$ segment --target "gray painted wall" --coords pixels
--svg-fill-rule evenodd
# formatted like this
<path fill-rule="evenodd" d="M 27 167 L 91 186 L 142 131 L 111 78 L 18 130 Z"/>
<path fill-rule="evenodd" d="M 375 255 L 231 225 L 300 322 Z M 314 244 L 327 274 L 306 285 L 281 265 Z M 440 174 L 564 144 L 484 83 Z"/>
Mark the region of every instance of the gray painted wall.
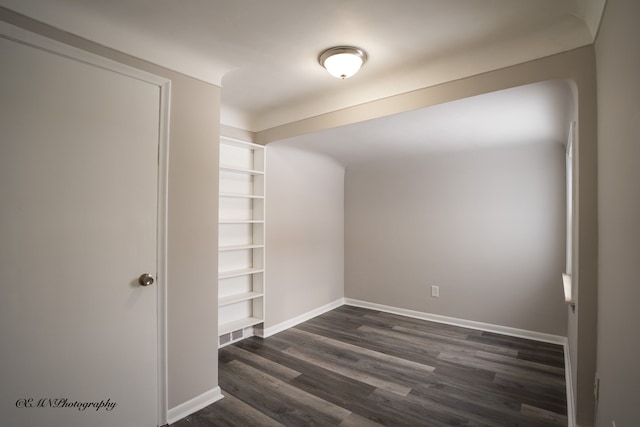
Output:
<path fill-rule="evenodd" d="M 267 145 L 266 205 L 266 317 L 265 328 L 269 328 L 344 297 L 344 168 L 335 161 L 324 156 L 304 151 L 277 143 Z"/>
<path fill-rule="evenodd" d="M 170 132 L 168 235 L 168 315 L 169 409 L 176 406 L 216 387 L 218 383 L 217 339 L 218 311 L 217 305 L 218 245 L 218 201 L 217 197 L 218 179 L 219 137 L 218 124 L 220 89 L 193 79 L 172 73 L 172 96 Z"/>
<path fill-rule="evenodd" d="M 346 268 L 345 293 L 347 297 L 413 310 L 557 335 L 566 336 L 567 318 L 561 285 L 561 274 L 564 268 L 565 228 L 564 145 L 542 143 L 534 145 L 479 151 L 434 154 L 425 157 L 348 167 L 346 180 L 345 233 Z M 431 298 L 431 285 L 440 286 L 440 298 Z"/>
<path fill-rule="evenodd" d="M 298 135 L 420 108 L 466 97 L 545 80 L 565 79 L 571 82 L 577 103 L 576 108 L 578 115 L 578 142 L 574 156 L 575 197 L 574 212 L 573 273 L 574 297 L 577 302 L 575 313 L 568 310 L 567 335 L 569 345 L 576 416 L 579 425 L 591 425 L 594 421 L 594 408 L 593 385 L 596 362 L 597 258 L 597 177 L 595 56 L 593 45 L 475 76 L 379 100 L 288 124 L 256 134 L 256 142 L 265 143 L 294 137 Z"/>
<path fill-rule="evenodd" d="M 599 269 L 597 373 L 600 379 L 600 397 L 597 409 L 597 426 L 609 427 L 614 420 L 618 427 L 638 425 L 638 405 L 640 401 L 640 336 L 637 329 L 640 324 L 640 311 L 637 306 L 640 301 L 640 168 L 637 163 L 640 158 L 640 51 L 638 44 L 640 29 L 638 22 L 640 15 L 640 3 L 635 0 L 608 0 L 596 46 L 598 98 L 598 161 Z"/>

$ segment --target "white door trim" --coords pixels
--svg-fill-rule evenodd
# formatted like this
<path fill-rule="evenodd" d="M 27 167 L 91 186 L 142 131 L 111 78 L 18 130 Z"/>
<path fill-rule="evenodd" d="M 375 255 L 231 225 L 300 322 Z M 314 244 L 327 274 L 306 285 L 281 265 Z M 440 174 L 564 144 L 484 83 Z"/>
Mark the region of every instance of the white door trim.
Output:
<path fill-rule="evenodd" d="M 157 232 L 157 263 L 156 282 L 157 290 L 158 360 L 158 426 L 167 424 L 168 403 L 167 338 L 167 228 L 168 176 L 169 135 L 171 80 L 97 55 L 31 32 L 0 20 L 0 37 L 77 61 L 114 72 L 158 86 L 160 90 L 160 106 L 158 162 L 158 181 Z"/>
<path fill-rule="evenodd" d="M 169 132 L 171 96 L 171 81 L 167 80 L 160 86 L 160 117 L 158 165 L 157 252 L 157 282 L 158 286 L 157 293 L 157 315 L 158 335 L 157 339 L 158 349 L 158 418 L 159 426 L 167 425 L 168 409 L 168 352 L 167 333 L 168 329 L 167 318 L 168 307 L 167 294 L 167 251 L 168 219 L 168 182 L 169 160 Z"/>

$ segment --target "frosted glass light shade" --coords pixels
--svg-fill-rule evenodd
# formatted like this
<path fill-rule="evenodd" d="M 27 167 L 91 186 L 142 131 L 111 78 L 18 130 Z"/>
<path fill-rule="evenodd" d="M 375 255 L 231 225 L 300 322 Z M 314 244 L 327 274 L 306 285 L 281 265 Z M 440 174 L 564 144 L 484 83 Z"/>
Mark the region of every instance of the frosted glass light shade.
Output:
<path fill-rule="evenodd" d="M 362 59 L 359 57 L 349 53 L 342 53 L 331 56 L 325 60 L 324 66 L 331 75 L 342 79 L 350 77 L 356 73 L 362 67 Z"/>
<path fill-rule="evenodd" d="M 343 79 L 348 78 L 356 74 L 365 62 L 367 58 L 366 53 L 361 49 L 353 47 L 342 46 L 328 49 L 321 54 L 319 58 L 320 64 L 327 69 L 328 72 L 335 77 Z"/>

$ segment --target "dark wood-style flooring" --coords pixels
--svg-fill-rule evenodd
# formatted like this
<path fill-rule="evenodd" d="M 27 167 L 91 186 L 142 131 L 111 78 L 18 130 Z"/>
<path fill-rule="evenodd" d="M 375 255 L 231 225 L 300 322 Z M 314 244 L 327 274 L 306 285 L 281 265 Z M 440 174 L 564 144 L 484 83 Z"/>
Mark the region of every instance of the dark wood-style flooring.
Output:
<path fill-rule="evenodd" d="M 172 425 L 177 427 L 232 426 L 499 426 L 567 426 L 563 350 L 561 346 L 446 325 L 350 306 L 343 306 L 266 339 L 249 338 L 219 350 L 219 382 L 225 398 Z"/>

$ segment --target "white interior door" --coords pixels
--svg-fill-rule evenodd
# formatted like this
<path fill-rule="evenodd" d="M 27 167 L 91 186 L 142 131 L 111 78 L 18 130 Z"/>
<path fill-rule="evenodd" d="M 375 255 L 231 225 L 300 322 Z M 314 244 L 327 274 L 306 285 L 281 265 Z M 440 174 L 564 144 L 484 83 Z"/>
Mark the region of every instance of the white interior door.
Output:
<path fill-rule="evenodd" d="M 157 286 L 140 287 L 137 280 L 142 273 L 156 274 L 158 155 L 160 90 L 158 86 L 52 53 L 0 38 L 0 263 L 0 424 L 10 426 L 157 426 L 158 417 Z"/>

